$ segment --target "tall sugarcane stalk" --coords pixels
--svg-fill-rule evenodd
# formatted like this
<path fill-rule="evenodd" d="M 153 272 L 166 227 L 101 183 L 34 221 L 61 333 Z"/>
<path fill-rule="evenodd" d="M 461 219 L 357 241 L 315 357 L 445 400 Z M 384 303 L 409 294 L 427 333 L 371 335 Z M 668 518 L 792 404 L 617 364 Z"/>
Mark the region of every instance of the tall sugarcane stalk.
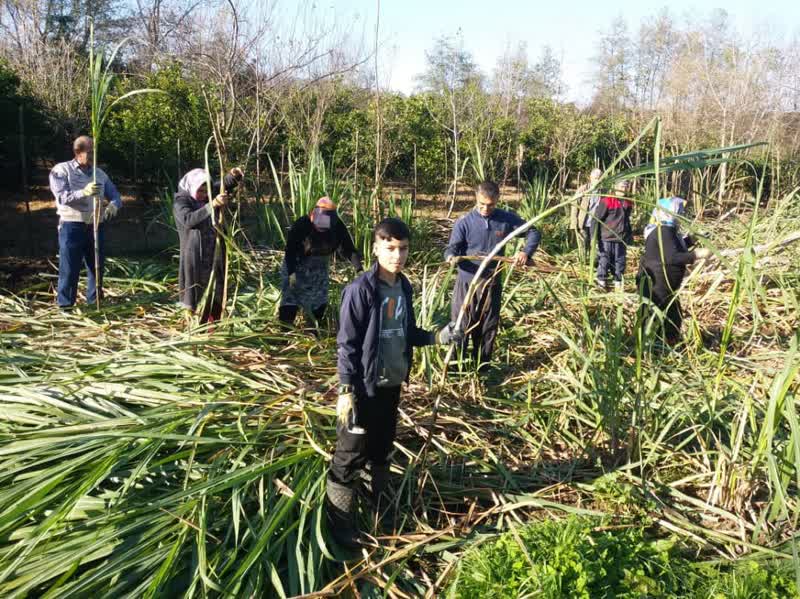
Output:
<path fill-rule="evenodd" d="M 94 31 L 93 20 L 90 20 L 89 75 L 91 103 L 91 115 L 90 120 L 92 139 L 92 182 L 97 185 L 97 159 L 98 149 L 101 139 L 102 128 L 113 107 L 119 102 L 132 96 L 144 93 L 161 93 L 161 90 L 146 88 L 131 91 L 124 94 L 110 103 L 107 98 L 109 90 L 114 79 L 114 73 L 110 70 L 119 50 L 130 38 L 125 38 L 116 45 L 109 58 L 104 64 L 104 51 L 97 52 L 94 43 Z M 96 307 L 100 309 L 100 300 L 102 292 L 102 274 L 100 268 L 100 254 L 99 229 L 102 219 L 102 208 L 100 194 L 94 194 L 93 199 L 93 228 L 96 295 Z"/>
<path fill-rule="evenodd" d="M 222 307 L 220 317 L 222 317 L 227 300 L 227 293 L 229 266 L 228 252 L 224 248 L 226 242 L 223 229 L 224 223 L 224 210 L 220 210 L 219 218 L 215 219 L 215 211 L 212 207 L 212 225 L 215 230 L 216 241 L 215 245 L 211 276 L 209 278 L 209 291 L 211 295 L 211 309 L 213 309 L 216 292 L 216 266 L 220 260 L 224 260 L 223 267 L 222 296 L 219 300 Z M 225 150 L 220 117 L 214 113 L 211 102 L 205 88 L 202 88 L 203 95 L 212 128 L 212 134 L 206 145 L 205 156 L 205 166 L 209 201 L 213 203 L 212 180 L 210 171 L 208 150 L 212 139 L 215 143 L 220 172 L 219 187 L 219 195 L 224 195 L 225 191 L 224 184 L 225 173 L 224 164 L 224 158 Z"/>

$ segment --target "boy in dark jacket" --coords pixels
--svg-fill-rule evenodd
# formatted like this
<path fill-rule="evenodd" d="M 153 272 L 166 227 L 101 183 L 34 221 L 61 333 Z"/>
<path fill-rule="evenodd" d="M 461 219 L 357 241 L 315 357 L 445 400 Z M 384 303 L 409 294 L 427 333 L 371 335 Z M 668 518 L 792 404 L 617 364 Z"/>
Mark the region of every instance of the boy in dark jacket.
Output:
<path fill-rule="evenodd" d="M 677 197 L 660 199 L 644 234 L 645 246 L 637 276 L 637 285 L 643 300 L 648 300 L 665 314 L 664 325 L 664 341 L 669 345 L 674 345 L 681 339 L 682 312 L 677 295 L 688 265 L 709 255 L 710 251 L 702 247 L 690 252 L 694 243 L 691 237 L 680 235 L 677 217 L 684 214 L 684 199 Z M 650 312 L 648 303 L 643 301 L 640 316 L 642 327 L 646 327 Z"/>
<path fill-rule="evenodd" d="M 343 292 L 340 313 L 340 326 L 337 338 L 338 352 L 339 395 L 337 405 L 337 442 L 327 479 L 326 508 L 330 529 L 335 540 L 347 549 L 357 546 L 359 533 L 355 516 L 356 489 L 360 473 L 368 461 L 371 465 L 371 493 L 376 505 L 388 482 L 389 468 L 388 458 L 395 437 L 401 385 L 408 377 L 412 361 L 412 346 L 458 343 L 464 335 L 451 323 L 437 333 L 429 332 L 417 327 L 413 307 L 412 286 L 402 273 L 409 251 L 410 231 L 403 221 L 396 218 L 387 218 L 377 225 L 374 232 L 375 265 L 348 285 Z"/>
<path fill-rule="evenodd" d="M 623 277 L 626 266 L 627 244 L 632 243 L 632 230 L 630 220 L 632 209 L 632 202 L 622 197 L 628 190 L 627 181 L 620 181 L 615 187 L 615 196 L 602 196 L 596 208 L 594 218 L 594 227 L 600 229 L 600 250 L 596 278 L 597 287 L 607 290 L 607 276 L 611 265 L 613 265 L 614 286 L 616 291 L 621 291 L 623 287 Z"/>

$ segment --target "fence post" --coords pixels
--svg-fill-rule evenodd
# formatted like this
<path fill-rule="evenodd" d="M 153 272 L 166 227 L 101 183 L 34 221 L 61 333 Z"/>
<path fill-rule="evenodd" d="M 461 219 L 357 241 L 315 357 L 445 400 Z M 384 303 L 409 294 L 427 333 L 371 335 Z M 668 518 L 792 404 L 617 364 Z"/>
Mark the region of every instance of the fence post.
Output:
<path fill-rule="evenodd" d="M 25 146 L 24 113 L 24 106 L 20 103 L 18 114 L 19 142 L 22 191 L 26 207 L 26 221 L 27 227 L 29 252 L 32 257 L 34 254 L 34 244 L 32 222 L 32 217 L 30 209 L 30 202 L 27 175 L 27 166 Z"/>

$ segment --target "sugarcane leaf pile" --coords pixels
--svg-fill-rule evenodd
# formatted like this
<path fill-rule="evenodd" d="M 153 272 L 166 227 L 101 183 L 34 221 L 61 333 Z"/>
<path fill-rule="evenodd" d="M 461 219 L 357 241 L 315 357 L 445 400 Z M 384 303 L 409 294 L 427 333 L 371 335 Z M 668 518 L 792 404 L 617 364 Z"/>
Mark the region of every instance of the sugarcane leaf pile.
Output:
<path fill-rule="evenodd" d="M 695 267 L 680 294 L 686 315 L 685 344 L 675 350 L 658 350 L 651 330 L 637 336 L 635 293 L 603 294 L 590 288 L 575 251 L 540 255 L 532 268 L 513 271 L 501 262 L 507 280 L 496 369 L 482 376 L 462 362 L 449 367 L 441 347 L 422 351 L 401 404 L 392 480 L 397 518 L 395 535 L 381 532 L 365 502 L 359 514 L 361 526 L 375 537 L 349 562 L 330 539 L 322 512 L 326 469 L 335 441 L 336 364 L 332 322 L 319 338 L 304 329 L 281 330 L 276 323 L 281 253 L 243 249 L 231 274 L 230 316 L 212 332 L 186 319 L 174 301 L 177 285 L 174 263 L 151 260 L 111 260 L 105 309 L 62 311 L 52 306 L 49 278 L 39 278 L 12 294 L 0 294 L 0 596 L 281 596 L 373 593 L 394 596 L 456 596 L 468 574 L 458 569 L 485 547 L 524 541 L 511 563 L 526 569 L 531 537 L 521 526 L 553 519 L 623 530 L 660 561 L 672 554 L 726 571 L 733 559 L 797 571 L 800 470 L 800 427 L 797 414 L 800 369 L 798 243 L 786 243 L 800 228 L 797 194 L 789 193 L 762 210 L 756 197 L 737 219 L 715 224 L 705 242 L 720 259 Z M 421 323 L 430 328 L 447 318 L 452 271 L 426 243 L 414 249 L 409 267 Z M 547 241 L 575 197 L 536 220 Z M 437 225 L 417 211 L 413 231 L 436 237 Z M 333 268 L 331 298 L 337 298 L 352 272 Z M 658 172 L 672 164 L 662 156 Z"/>

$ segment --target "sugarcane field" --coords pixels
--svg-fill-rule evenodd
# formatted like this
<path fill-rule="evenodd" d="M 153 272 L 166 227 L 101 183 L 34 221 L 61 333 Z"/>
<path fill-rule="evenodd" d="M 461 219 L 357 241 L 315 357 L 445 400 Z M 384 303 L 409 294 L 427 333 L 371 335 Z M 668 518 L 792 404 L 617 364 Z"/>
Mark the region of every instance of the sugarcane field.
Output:
<path fill-rule="evenodd" d="M 688 2 L 546 5 L 513 0 L 503 3 L 271 0 L 0 0 L 0 430 L 0 598 L 276 597 L 281 598 L 609 598 L 800 599 L 800 27 L 800 5 L 781 0 L 700 7 Z"/>

